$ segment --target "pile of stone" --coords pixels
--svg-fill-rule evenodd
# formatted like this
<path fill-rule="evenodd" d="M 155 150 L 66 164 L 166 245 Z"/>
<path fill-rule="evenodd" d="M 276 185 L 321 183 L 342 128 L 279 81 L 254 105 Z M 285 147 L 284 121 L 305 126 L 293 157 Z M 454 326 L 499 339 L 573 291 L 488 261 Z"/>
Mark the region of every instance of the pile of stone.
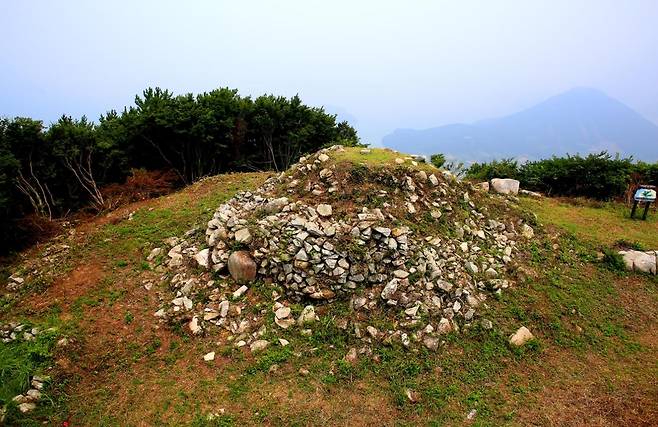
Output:
<path fill-rule="evenodd" d="M 531 227 L 512 215 L 506 218 L 492 218 L 485 204 L 477 206 L 472 196 L 473 188 L 456 180 L 451 175 L 425 165 L 419 169 L 414 159 L 396 159 L 395 166 L 380 171 L 388 185 L 376 191 L 385 201 L 374 206 L 340 202 L 350 196 L 351 187 L 343 172 L 331 160 L 332 153 L 344 150 L 337 145 L 302 159 L 287 172 L 270 179 L 256 191 L 239 193 L 216 210 L 205 232 L 208 248 L 200 251 L 179 244 L 168 252 L 169 266 L 175 268 L 181 265 L 185 256 L 220 275 L 229 273 L 233 281 L 215 283 L 177 273 L 170 282 L 175 297 L 156 314 L 165 319 L 177 318 L 176 313 L 192 316 L 188 326 L 193 333 L 200 333 L 210 324 L 226 328 L 237 347 L 258 342 L 268 326 L 263 319 L 269 316 L 266 310 L 247 316 L 242 314 L 251 304 L 243 296 L 254 279 L 272 284 L 274 300 L 274 327 L 284 329 L 297 325 L 303 330 L 316 317 L 313 305 L 308 304 L 299 318 L 292 317 L 289 302 L 329 303 L 338 298 L 348 299 L 353 310 L 363 319 L 376 310 L 386 310 L 396 319 L 393 330 L 380 331 L 365 321 L 352 324 L 354 335 L 368 342 L 397 340 L 407 347 L 418 341 L 431 349 L 438 348 L 441 335 L 479 321 L 484 327 L 492 327 L 486 319 L 477 320 L 476 309 L 491 292 L 499 292 L 511 285 L 507 274 L 520 241 L 532 238 L 534 233 Z M 409 217 L 436 224 L 436 234 L 420 234 Z M 210 303 L 195 305 L 193 297 L 202 289 Z"/>
<path fill-rule="evenodd" d="M 33 376 L 30 383 L 31 388 L 24 393 L 16 396 L 11 400 L 18 405 L 18 409 L 23 413 L 26 413 L 36 409 L 37 403 L 42 398 L 42 391 L 46 382 L 48 381 L 48 378 L 36 376 Z"/>
<path fill-rule="evenodd" d="M 6 288 L 9 291 L 16 291 L 22 287 L 25 282 L 24 278 L 19 276 L 16 274 L 12 274 L 9 278 L 7 283 Z"/>
<path fill-rule="evenodd" d="M 627 269 L 631 271 L 635 271 L 645 273 L 656 275 L 657 274 L 658 256 L 658 251 L 645 251 L 629 250 L 627 251 L 619 251 L 619 254 L 622 256 Z"/>
<path fill-rule="evenodd" d="M 10 343 L 10 342 L 23 340 L 24 341 L 30 341 L 35 339 L 40 332 L 39 328 L 31 328 L 24 324 L 16 322 L 11 322 L 0 326 L 0 336 L 3 343 Z"/>

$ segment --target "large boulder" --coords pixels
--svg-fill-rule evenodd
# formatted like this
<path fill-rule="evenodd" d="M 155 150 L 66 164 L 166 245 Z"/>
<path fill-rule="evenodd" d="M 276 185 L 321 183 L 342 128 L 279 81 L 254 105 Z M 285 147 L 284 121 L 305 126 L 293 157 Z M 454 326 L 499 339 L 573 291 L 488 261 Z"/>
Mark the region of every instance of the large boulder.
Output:
<path fill-rule="evenodd" d="M 228 266 L 229 272 L 234 280 L 238 283 L 247 283 L 253 281 L 256 276 L 256 271 L 257 267 L 255 262 L 248 251 L 236 251 L 231 254 L 228 259 Z"/>
<path fill-rule="evenodd" d="M 621 251 L 618 253 L 622 256 L 627 269 L 629 270 L 653 274 L 657 274 L 657 256 L 656 251 L 645 252 L 633 250 Z"/>
<path fill-rule="evenodd" d="M 507 195 L 511 194 L 513 195 L 517 195 L 519 191 L 520 182 L 518 180 L 510 179 L 505 179 L 495 178 L 491 180 L 491 187 L 494 192 Z"/>

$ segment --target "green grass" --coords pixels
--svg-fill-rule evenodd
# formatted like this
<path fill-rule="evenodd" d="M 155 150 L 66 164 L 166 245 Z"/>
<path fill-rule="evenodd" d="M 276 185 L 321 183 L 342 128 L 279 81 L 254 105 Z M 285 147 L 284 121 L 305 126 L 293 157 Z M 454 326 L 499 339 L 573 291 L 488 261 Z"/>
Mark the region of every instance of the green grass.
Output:
<path fill-rule="evenodd" d="M 216 331 L 210 329 L 206 338 L 190 338 L 181 329 L 172 332 L 169 342 L 154 335 L 126 339 L 120 348 L 109 350 L 84 367 L 100 371 L 98 390 L 57 409 L 55 420 L 65 419 L 71 412 L 82 422 L 97 425 L 135 425 L 134 410 L 139 410 L 140 423 L 162 425 L 226 426 L 237 425 L 328 425 L 348 423 L 368 407 L 363 402 L 372 398 L 369 422 L 382 424 L 390 419 L 399 425 L 460 425 L 470 410 L 478 410 L 474 425 L 524 424 L 521 409 L 547 405 L 540 392 L 556 381 L 566 381 L 567 386 L 579 387 L 578 374 L 568 361 L 599 357 L 608 361 L 609 371 L 596 372 L 596 378 L 609 385 L 610 393 L 624 389 L 623 379 L 641 380 L 643 376 L 658 374 L 658 367 L 644 362 L 655 359 L 655 351 L 639 338 L 657 321 L 652 307 L 658 305 L 658 279 L 621 272 L 618 256 L 608 255 L 602 263 L 596 256 L 602 245 L 615 245 L 620 238 L 651 248 L 658 248 L 656 233 L 646 232 L 657 223 L 625 220 L 618 205 L 573 206 L 546 199 L 538 201 L 523 198 L 522 205 L 538 214 L 538 222 L 557 225 L 568 232 L 553 240 L 537 225 L 535 238 L 529 245 L 522 244 L 517 259 L 532 273 L 520 275 L 510 266 L 515 285 L 497 297 L 491 295 L 477 314 L 494 322 L 494 330 L 486 330 L 477 325 L 442 337 L 445 342 L 435 354 L 416 344 L 413 350 L 381 343 L 369 345 L 373 356 L 360 355 L 354 365 L 342 360 L 350 348 L 362 349 L 366 344 L 339 326 L 344 319 L 354 315 L 346 301 L 324 306 L 310 336 L 302 336 L 296 327 L 283 330 L 269 323 L 264 337 L 271 345 L 259 355 L 218 343 Z M 192 197 L 184 191 L 165 202 L 138 210 L 130 221 L 104 225 L 88 241 L 85 251 L 95 251 L 109 261 L 107 274 L 101 283 L 71 303 L 74 320 L 104 312 L 89 307 L 105 308 L 125 301 L 125 286 L 144 270 L 143 257 L 164 238 L 181 235 L 190 228 L 203 225 L 217 205 L 240 189 L 259 181 L 261 176 L 220 185 L 216 190 Z M 52 339 L 0 348 L 0 378 L 9 398 L 24 386 L 24 377 L 52 363 Z M 357 148 L 330 155 L 337 162 L 392 162 L 401 155 L 377 149 L 363 156 Z M 396 319 L 379 308 L 360 321 L 362 330 L 369 324 L 383 331 L 396 327 Z M 139 325 L 140 317 L 133 307 L 114 307 L 126 328 L 139 334 L 153 325 Z M 522 348 L 510 347 L 507 337 L 523 324 L 537 337 Z M 272 285 L 259 282 L 250 291 L 264 302 L 252 311 L 270 310 Z M 442 225 L 423 218 L 417 232 L 443 234 Z M 644 309 L 626 301 L 625 287 L 633 284 Z M 200 367 L 199 360 L 211 347 L 222 360 Z M 409 388 L 420 395 L 420 401 L 412 404 L 405 395 Z M 292 304 L 293 315 L 297 316 L 305 304 Z M 290 346 L 279 347 L 277 337 L 289 339 Z M 117 395 L 127 396 L 127 403 L 115 404 Z M 38 415 L 22 419 L 23 423 L 39 420 Z M 77 398 L 74 385 L 64 390 Z M 565 372 L 557 373 L 554 357 Z M 303 367 L 311 372 L 304 377 L 298 371 Z M 379 412 L 394 415 L 390 418 L 379 417 Z M 107 358 L 117 363 L 106 368 Z M 221 414 L 209 420 L 208 413 Z"/>
<path fill-rule="evenodd" d="M 398 158 L 404 159 L 410 155 L 402 153 L 396 153 L 388 149 L 374 148 L 370 148 L 370 152 L 366 154 L 361 154 L 362 148 L 354 147 L 345 147 L 343 151 L 332 151 L 327 154 L 330 156 L 330 162 L 334 162 L 338 164 L 343 163 L 349 163 L 356 164 L 363 163 L 369 166 L 392 166 L 396 167 L 401 166 L 412 166 L 411 160 L 405 160 L 405 163 L 398 165 L 394 160 Z M 438 169 L 429 163 L 417 162 L 417 166 L 414 167 L 420 170 L 424 170 L 429 173 L 439 173 Z"/>
<path fill-rule="evenodd" d="M 24 393 L 30 388 L 30 380 L 33 375 L 47 376 L 47 370 L 52 364 L 54 346 L 58 339 L 63 335 L 75 334 L 72 326 L 59 320 L 57 310 L 53 310 L 45 315 L 41 320 L 32 322 L 23 322 L 27 327 L 23 330 L 28 331 L 35 327 L 41 330 L 33 340 L 26 341 L 22 339 L 16 340 L 9 343 L 0 343 L 0 407 L 7 406 L 7 412 L 6 425 L 37 425 L 30 417 L 20 413 L 12 399 L 16 395 Z M 56 409 L 52 406 L 57 402 L 51 396 L 50 390 L 47 386 L 42 392 L 42 398 L 39 403 L 39 408 L 35 413 L 42 416 Z M 22 332 L 18 335 L 22 337 Z"/>
<path fill-rule="evenodd" d="M 253 187 L 264 180 L 267 174 L 252 174 L 230 175 L 222 176 L 220 180 L 215 178 L 215 183 L 208 184 L 212 190 L 203 192 L 197 196 L 190 196 L 194 188 L 167 197 L 170 201 L 161 203 L 150 209 L 143 208 L 138 210 L 134 213 L 132 221 L 122 221 L 116 224 L 108 224 L 103 227 L 94 235 L 89 249 L 100 250 L 106 256 L 118 255 L 122 257 L 143 252 L 145 256 L 152 245 L 160 245 L 163 239 L 174 236 L 180 237 L 187 231 L 195 227 L 203 229 L 214 211 L 221 203 L 227 200 L 240 190 Z M 127 259 L 120 259 L 116 264 L 119 268 L 132 265 L 137 271 L 149 268 L 142 258 L 131 257 Z"/>
<path fill-rule="evenodd" d="M 523 198 L 521 203 L 523 207 L 537 214 L 541 222 L 554 224 L 589 242 L 602 245 L 611 246 L 621 239 L 640 245 L 648 249 L 658 248 L 658 215 L 653 208 L 646 221 L 630 218 L 630 208 L 622 204 L 612 202 L 591 204 L 585 203 L 575 204 L 553 199 L 544 198 L 540 200 L 528 198 Z"/>

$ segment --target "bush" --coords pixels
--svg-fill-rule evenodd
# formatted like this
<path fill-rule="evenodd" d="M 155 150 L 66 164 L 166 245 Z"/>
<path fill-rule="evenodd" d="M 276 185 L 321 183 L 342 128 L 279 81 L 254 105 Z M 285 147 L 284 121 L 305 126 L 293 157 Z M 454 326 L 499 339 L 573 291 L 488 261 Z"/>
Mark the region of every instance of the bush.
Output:
<path fill-rule="evenodd" d="M 431 164 L 438 168 L 439 168 L 443 167 L 446 162 L 446 158 L 444 154 L 440 153 L 438 153 L 430 156 L 430 160 Z"/>
<path fill-rule="evenodd" d="M 582 196 L 602 200 L 607 200 L 622 196 L 627 188 L 634 165 L 631 158 L 612 158 L 606 151 L 596 154 L 591 154 L 586 157 L 576 156 L 557 157 L 523 164 L 519 169 L 519 177 L 524 187 L 545 193 L 549 195 L 574 196 Z"/>
<path fill-rule="evenodd" d="M 493 178 L 511 178 L 520 180 L 523 188 L 541 192 L 554 196 L 584 197 L 599 200 L 617 199 L 625 197 L 628 201 L 639 184 L 658 184 L 658 164 L 634 163 L 632 158 L 613 157 L 605 151 L 583 157 L 579 155 L 553 158 L 519 164 L 513 159 L 496 160 L 486 163 L 475 163 L 468 169 L 466 177 L 473 180 L 489 180 Z"/>
<path fill-rule="evenodd" d="M 602 261 L 610 270 L 620 272 L 626 272 L 626 267 L 623 258 L 616 250 L 608 249 L 604 249 L 603 252 L 604 256 Z"/>
<path fill-rule="evenodd" d="M 488 181 L 494 178 L 507 178 L 518 179 L 519 175 L 519 166 L 516 160 L 509 158 L 505 159 L 499 160 L 494 160 L 488 163 L 475 163 L 470 166 L 466 173 L 467 178 L 480 181 Z"/>
<path fill-rule="evenodd" d="M 107 209 L 114 209 L 125 204 L 160 196 L 170 193 L 180 184 L 180 180 L 176 174 L 172 171 L 147 171 L 143 169 L 133 169 L 130 175 L 123 184 L 112 184 L 105 187 L 102 190 Z"/>

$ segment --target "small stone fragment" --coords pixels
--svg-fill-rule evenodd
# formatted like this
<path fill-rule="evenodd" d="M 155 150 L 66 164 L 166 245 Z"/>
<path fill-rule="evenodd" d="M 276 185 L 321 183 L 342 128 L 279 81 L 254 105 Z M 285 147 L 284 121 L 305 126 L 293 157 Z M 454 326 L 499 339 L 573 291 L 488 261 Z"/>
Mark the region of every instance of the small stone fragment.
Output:
<path fill-rule="evenodd" d="M 328 217 L 332 215 L 332 206 L 327 204 L 319 204 L 316 209 L 316 210 L 320 216 L 324 217 Z"/>
<path fill-rule="evenodd" d="M 525 326 L 521 326 L 513 335 L 511 335 L 509 340 L 510 344 L 517 346 L 522 346 L 535 337 L 532 334 L 529 329 L 528 330 Z"/>
<path fill-rule="evenodd" d="M 269 341 L 265 340 L 256 340 L 250 345 L 250 349 L 252 353 L 260 352 L 261 351 L 265 349 L 269 345 Z"/>
<path fill-rule="evenodd" d="M 297 321 L 300 326 L 311 324 L 316 321 L 316 316 L 314 306 L 310 305 L 307 305 L 302 311 Z"/>
<path fill-rule="evenodd" d="M 235 232 L 235 240 L 240 243 L 250 243 L 252 240 L 252 236 L 250 232 L 247 228 L 243 228 L 238 230 Z"/>

